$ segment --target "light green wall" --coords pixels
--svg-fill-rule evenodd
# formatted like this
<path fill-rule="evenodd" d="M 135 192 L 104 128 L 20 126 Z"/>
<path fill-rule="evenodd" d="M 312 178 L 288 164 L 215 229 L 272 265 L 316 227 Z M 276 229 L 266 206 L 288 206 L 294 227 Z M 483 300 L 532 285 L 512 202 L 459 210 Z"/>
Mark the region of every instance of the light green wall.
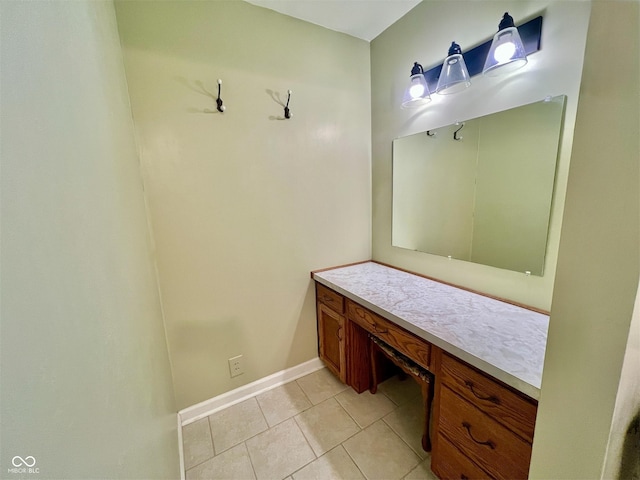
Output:
<path fill-rule="evenodd" d="M 564 110 L 564 101 L 558 99 L 554 101 L 540 102 L 485 117 L 481 121 L 479 137 L 477 186 L 471 260 L 486 265 L 492 265 L 520 272 L 530 271 L 534 275 L 543 275 L 543 271 L 557 160 L 559 135 L 562 130 L 562 118 Z"/>
<path fill-rule="evenodd" d="M 438 129 L 433 132 L 434 136 L 428 136 L 423 132 L 401 138 L 393 142 L 393 219 L 392 242 L 394 246 L 457 258 L 470 259 L 473 230 L 473 215 L 477 166 L 478 121 L 465 122 L 463 141 L 455 142 L 452 138 L 453 132 L 459 127 L 453 126 Z"/>
<path fill-rule="evenodd" d="M 1 2 L 1 168 L 2 231 L 1 378 L 1 445 L 0 469 L 2 478 L 78 479 L 101 478 L 177 478 L 179 474 L 175 406 L 159 297 L 150 249 L 142 184 L 113 5 L 109 2 L 86 1 Z M 13 456 L 34 456 L 39 474 L 25 475 L 9 473 Z"/>
<path fill-rule="evenodd" d="M 638 284 L 640 264 L 640 176 L 639 145 L 640 67 L 638 21 L 640 17 L 640 3 L 635 2 L 594 2 L 589 28 L 567 192 L 547 348 L 531 467 L 531 478 L 599 478 L 603 467 Z M 624 44 L 628 55 L 611 54 Z M 624 435 L 624 430 L 613 435 Z"/>
<path fill-rule="evenodd" d="M 178 407 L 186 407 L 317 356 L 314 290 L 309 275 L 311 270 L 370 258 L 370 76 L 369 43 L 239 1 L 124 1 L 115 3 L 158 260 L 159 275 Z M 244 354 L 246 374 L 230 379 L 227 359 Z M 275 98 L 286 100 L 287 89 L 292 89 L 291 120 L 282 120 L 283 107 Z M 215 110 L 218 77 L 222 79 L 222 96 L 228 110 L 222 115 Z"/>
<path fill-rule="evenodd" d="M 505 10 L 505 3 L 501 1 L 424 1 L 371 42 L 373 227 L 372 234 L 373 259 L 543 309 L 550 309 L 558 249 L 572 138 L 590 7 L 590 2 L 560 1 L 521 1 L 508 6 L 517 23 L 541 14 L 545 17 L 542 32 L 542 50 L 530 56 L 528 66 L 506 77 L 474 77 L 470 88 L 458 94 L 445 96 L 433 95 L 431 103 L 416 109 L 401 109 L 400 104 L 413 62 L 418 60 L 426 69 L 442 62 L 451 41 L 455 40 L 465 50 L 491 38 Z M 567 94 L 567 105 L 556 180 L 557 194 L 553 203 L 544 277 L 534 277 L 519 273 L 397 248 L 391 246 L 392 203 L 391 198 L 391 143 L 395 138 L 522 105 L 560 94 Z"/>
<path fill-rule="evenodd" d="M 638 143 L 639 119 L 638 2 L 613 2 L 591 2 L 519 2 L 509 11 L 516 19 L 544 13 L 542 50 L 531 57 L 528 68 L 495 84 L 493 79 L 474 78 L 474 85 L 454 100 L 438 98 L 422 110 L 412 112 L 398 109 L 407 74 L 402 74 L 417 59 L 429 67 L 443 57 L 434 46 L 451 42 L 452 30 L 463 48 L 478 41 L 479 25 L 499 16 L 504 9 L 504 2 L 424 2 L 372 42 L 373 255 L 375 259 L 542 308 L 552 308 L 548 342 L 530 474 L 531 478 L 597 478 L 614 473 L 615 456 L 621 451 L 618 439 L 624 432 L 618 430 L 631 415 L 636 404 L 628 400 L 637 387 L 627 374 L 621 376 L 625 348 L 633 348 L 634 340 L 629 338 L 634 300 L 638 287 L 640 220 Z M 390 192 L 391 164 L 389 146 L 393 138 L 454 121 L 557 94 L 567 94 L 567 105 L 553 210 L 545 277 L 537 278 L 395 249 L 390 244 L 391 207 Z M 614 54 L 623 44 L 628 55 Z M 608 445 L 610 458 L 605 462 Z M 626 357 L 635 358 L 632 350 Z"/>
<path fill-rule="evenodd" d="M 629 330 L 629 336 L 626 347 L 610 432 L 602 478 L 631 478 L 640 476 L 640 456 L 637 449 L 639 432 L 633 429 L 632 425 L 640 416 L 640 288 L 639 288 L 634 307 L 634 311 Z"/>

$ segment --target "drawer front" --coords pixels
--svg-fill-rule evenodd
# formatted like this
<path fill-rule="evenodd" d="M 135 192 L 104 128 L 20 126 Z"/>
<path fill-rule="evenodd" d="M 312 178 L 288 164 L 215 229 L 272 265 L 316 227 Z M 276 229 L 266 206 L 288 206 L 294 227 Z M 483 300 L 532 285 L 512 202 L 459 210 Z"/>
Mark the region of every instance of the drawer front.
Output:
<path fill-rule="evenodd" d="M 430 359 L 431 345 L 425 341 L 403 330 L 398 326 L 386 320 L 355 303 L 348 301 L 347 314 L 348 318 L 383 341 L 408 357 L 426 369 L 430 369 Z"/>
<path fill-rule="evenodd" d="M 440 388 L 440 400 L 439 433 L 446 437 L 469 458 L 492 476 L 499 479 L 527 479 L 531 454 L 531 446 L 519 437 L 446 387 Z"/>
<path fill-rule="evenodd" d="M 537 410 L 537 406 L 533 400 L 529 401 L 483 374 L 443 352 L 441 367 L 441 376 L 442 382 L 458 394 L 467 399 L 477 407 L 519 435 L 528 442 L 532 444 Z"/>
<path fill-rule="evenodd" d="M 439 477 L 444 479 L 461 480 L 492 479 L 492 477 L 477 466 L 447 440 L 446 438 L 439 436 L 437 440 L 438 444 L 438 454 L 433 456 L 432 461 L 432 469 Z"/>
<path fill-rule="evenodd" d="M 338 313 L 344 313 L 344 297 L 341 295 L 329 289 L 323 285 L 316 283 L 316 291 L 317 301 L 322 304 L 326 305 L 333 310 Z"/>

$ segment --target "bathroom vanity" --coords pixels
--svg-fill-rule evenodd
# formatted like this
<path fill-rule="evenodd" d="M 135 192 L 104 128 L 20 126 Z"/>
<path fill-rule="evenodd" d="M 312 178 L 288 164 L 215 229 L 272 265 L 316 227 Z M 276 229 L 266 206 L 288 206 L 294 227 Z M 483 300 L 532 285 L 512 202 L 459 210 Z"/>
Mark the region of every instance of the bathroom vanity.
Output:
<path fill-rule="evenodd" d="M 316 282 L 319 348 L 320 357 L 339 379 L 360 393 L 371 387 L 371 342 L 374 337 L 417 366 L 432 373 L 435 378 L 434 402 L 431 414 L 432 470 L 441 478 L 469 479 L 476 478 L 514 479 L 527 478 L 528 474 L 549 320 L 547 313 L 513 304 L 374 262 L 363 263 L 313 272 L 312 277 Z"/>

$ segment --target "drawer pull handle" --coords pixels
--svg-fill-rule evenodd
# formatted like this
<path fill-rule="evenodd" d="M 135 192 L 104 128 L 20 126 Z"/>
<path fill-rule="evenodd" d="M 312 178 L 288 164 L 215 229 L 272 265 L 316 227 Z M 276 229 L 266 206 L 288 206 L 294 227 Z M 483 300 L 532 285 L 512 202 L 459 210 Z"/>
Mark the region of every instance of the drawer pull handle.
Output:
<path fill-rule="evenodd" d="M 499 398 L 493 395 L 488 396 L 484 396 L 477 393 L 474 389 L 474 383 L 468 380 L 465 381 L 465 386 L 467 386 L 474 396 L 480 400 L 487 401 L 488 401 L 497 405 L 501 404 Z"/>
<path fill-rule="evenodd" d="M 467 475 L 461 474 L 460 477 L 461 480 L 469 480 L 469 477 L 465 476 Z"/>
<path fill-rule="evenodd" d="M 339 341 L 342 341 L 341 333 L 342 329 L 342 327 L 341 327 L 337 329 L 336 333 L 336 337 L 337 337 Z"/>
<path fill-rule="evenodd" d="M 484 441 L 480 441 L 474 438 L 471 432 L 471 426 L 468 422 L 464 422 L 463 421 L 462 426 L 466 429 L 469 436 L 474 442 L 481 445 L 485 445 L 491 448 L 491 449 L 495 449 L 496 445 L 490 440 Z"/>
<path fill-rule="evenodd" d="M 385 334 L 389 332 L 389 330 L 387 329 L 379 329 L 378 326 L 379 325 L 373 324 L 373 328 L 376 333 Z"/>

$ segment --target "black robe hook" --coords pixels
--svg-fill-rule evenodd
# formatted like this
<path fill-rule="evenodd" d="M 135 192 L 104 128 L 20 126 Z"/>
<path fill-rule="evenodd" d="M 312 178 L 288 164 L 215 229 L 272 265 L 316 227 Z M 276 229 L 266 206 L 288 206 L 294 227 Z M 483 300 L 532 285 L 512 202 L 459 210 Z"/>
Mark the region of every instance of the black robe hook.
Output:
<path fill-rule="evenodd" d="M 284 115 L 286 119 L 290 119 L 291 117 L 290 109 L 289 108 L 289 104 L 292 91 L 290 90 L 288 90 L 288 95 L 287 102 L 284 108 Z"/>
<path fill-rule="evenodd" d="M 218 96 L 216 101 L 217 105 L 217 110 L 222 113 L 224 112 L 226 108 L 223 104 L 223 102 L 221 98 L 221 88 L 222 80 L 218 78 L 217 84 L 218 82 Z"/>
<path fill-rule="evenodd" d="M 464 128 L 464 123 L 461 123 L 459 128 L 453 132 L 453 139 L 458 141 L 459 140 L 460 140 L 464 137 L 460 136 L 458 136 L 458 132 Z"/>

